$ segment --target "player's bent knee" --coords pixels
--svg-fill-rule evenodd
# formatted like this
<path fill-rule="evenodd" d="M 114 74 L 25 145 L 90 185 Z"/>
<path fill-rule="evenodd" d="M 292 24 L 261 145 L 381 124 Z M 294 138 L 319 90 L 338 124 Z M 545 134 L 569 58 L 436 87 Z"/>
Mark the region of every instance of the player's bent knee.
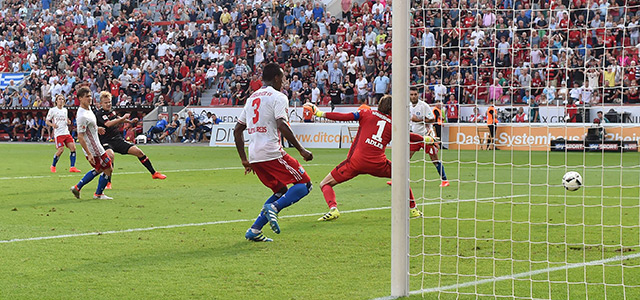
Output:
<path fill-rule="evenodd" d="M 285 186 L 278 191 L 279 192 L 274 193 L 274 195 L 278 197 L 278 198 L 285 194 L 288 190 L 289 189 Z"/>

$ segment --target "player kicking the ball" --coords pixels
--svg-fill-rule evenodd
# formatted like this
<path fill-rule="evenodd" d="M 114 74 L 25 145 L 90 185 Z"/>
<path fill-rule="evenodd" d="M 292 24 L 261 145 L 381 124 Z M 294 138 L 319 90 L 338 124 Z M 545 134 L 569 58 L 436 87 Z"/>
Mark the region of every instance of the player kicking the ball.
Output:
<path fill-rule="evenodd" d="M 166 175 L 156 171 L 148 158 L 142 151 L 142 150 L 133 144 L 125 141 L 119 129 L 120 125 L 124 123 L 134 123 L 138 121 L 137 118 L 129 121 L 129 113 L 119 118 L 112 109 L 112 95 L 108 92 L 104 91 L 100 93 L 100 109 L 95 112 L 97 123 L 101 131 L 99 137 L 102 144 L 106 149 L 113 149 L 113 151 L 123 155 L 129 154 L 137 157 L 152 176 L 153 179 L 165 179 Z M 110 189 L 110 183 L 107 188 Z M 102 131 L 104 127 L 104 134 Z"/>
<path fill-rule="evenodd" d="M 80 190 L 88 183 L 101 173 L 96 191 L 93 197 L 95 199 L 113 199 L 107 196 L 103 192 L 112 175 L 112 166 L 113 152 L 110 150 L 105 150 L 100 143 L 98 135 L 98 129 L 95 114 L 90 110 L 90 106 L 92 99 L 92 91 L 87 87 L 82 87 L 77 91 L 77 96 L 80 102 L 80 106 L 77 112 L 76 121 L 77 125 L 78 139 L 88 161 L 94 169 L 88 172 L 76 185 L 69 188 L 76 198 L 80 199 Z"/>
<path fill-rule="evenodd" d="M 234 137 L 237 150 L 246 174 L 254 172 L 265 186 L 271 189 L 273 193 L 266 201 L 258 217 L 245 234 L 245 238 L 250 241 L 261 242 L 273 241 L 262 234 L 262 229 L 268 222 L 275 233 L 279 234 L 278 214 L 285 208 L 297 202 L 311 191 L 312 186 L 310 178 L 297 160 L 289 155 L 283 150 L 280 140 L 281 133 L 299 152 L 306 162 L 313 159 L 312 153 L 300 145 L 288 124 L 288 98 L 281 91 L 284 74 L 282 68 L 276 63 L 270 63 L 264 67 L 262 80 L 265 85 L 255 92 L 248 98 L 239 118 L 234 130 Z M 250 142 L 248 151 L 249 157 L 245 153 L 243 132 L 247 129 Z M 287 184 L 293 184 L 291 188 L 287 189 Z"/>
<path fill-rule="evenodd" d="M 411 136 L 410 145 L 410 159 L 417 152 L 422 149 L 429 154 L 430 158 L 442 180 L 440 186 L 441 187 L 445 187 L 449 186 L 444 167 L 441 162 L 438 155 L 439 149 L 439 143 L 431 143 L 427 141 L 437 140 L 431 124 L 435 121 L 435 116 L 429 104 L 419 99 L 417 87 L 410 87 L 410 101 L 412 105 L 410 108 L 411 132 L 427 138 L 424 139 L 418 138 L 414 135 Z M 391 180 L 386 183 L 391 185 Z"/>
<path fill-rule="evenodd" d="M 57 150 L 54 156 L 52 165 L 50 167 L 51 172 L 56 173 L 56 165 L 61 155 L 64 151 L 65 145 L 70 151 L 70 167 L 69 172 L 82 172 L 75 167 L 76 159 L 76 149 L 74 139 L 69 133 L 68 126 L 71 122 L 68 117 L 68 110 L 64 107 L 65 101 L 63 94 L 58 94 L 55 98 L 56 107 L 49 109 L 46 118 L 46 124 L 54 128 L 54 132 L 56 148 Z"/>
<path fill-rule="evenodd" d="M 316 111 L 316 116 L 338 121 L 359 121 L 359 127 L 346 159 L 333 169 L 320 183 L 320 187 L 330 210 L 317 221 L 328 221 L 339 218 L 340 214 L 337 208 L 336 198 L 333 186 L 351 179 L 361 174 L 367 174 L 378 177 L 391 178 L 391 162 L 387 158 L 385 154 L 386 145 L 391 141 L 391 116 L 392 98 L 389 94 L 380 99 L 378 110 L 361 110 L 351 113 L 341 113 Z M 417 209 L 411 189 L 409 205 L 411 217 L 420 217 L 423 213 Z M 422 138 L 416 135 L 415 139 Z"/>

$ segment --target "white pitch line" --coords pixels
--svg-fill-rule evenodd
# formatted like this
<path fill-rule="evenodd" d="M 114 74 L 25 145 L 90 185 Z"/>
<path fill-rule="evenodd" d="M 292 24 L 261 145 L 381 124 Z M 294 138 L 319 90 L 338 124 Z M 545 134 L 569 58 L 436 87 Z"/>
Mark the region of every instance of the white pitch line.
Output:
<path fill-rule="evenodd" d="M 6 177 L 0 177 L 0 180 L 9 180 L 32 179 L 48 178 L 69 177 L 78 177 L 78 174 L 69 174 L 65 175 L 48 175 L 28 176 Z M 185 172 L 208 171 L 233 170 L 242 170 L 244 167 L 223 167 L 219 168 L 214 168 L 192 169 L 170 170 L 164 170 L 161 172 L 166 173 Z M 122 175 L 145 174 L 148 174 L 148 171 L 135 171 L 133 172 L 114 172 L 115 176 Z M 306 164 L 305 166 L 327 166 L 330 164 Z"/>
<path fill-rule="evenodd" d="M 52 239 L 68 238 L 86 236 L 94 236 L 110 234 L 149 231 L 159 229 L 165 229 L 189 227 L 224 224 L 253 221 L 255 219 L 239 219 L 235 220 L 230 220 L 194 223 L 147 227 L 145 228 L 137 228 L 121 230 L 114 230 L 98 232 L 92 232 L 75 234 L 71 234 L 26 238 L 21 238 L 6 240 L 0 240 L 0 243 L 9 243 L 29 241 L 47 240 Z M 447 200 L 443 201 L 418 204 L 422 206 L 456 202 L 485 201 L 506 198 L 522 197 L 527 195 L 513 195 L 509 196 L 489 198 L 454 200 Z M 352 213 L 391 209 L 391 207 L 379 207 L 375 208 L 368 208 L 344 211 L 340 213 Z M 295 218 L 317 216 L 321 216 L 325 213 L 312 213 L 310 214 L 304 214 L 285 216 L 280 217 L 282 218 Z"/>
<path fill-rule="evenodd" d="M 559 271 L 566 270 L 588 266 L 601 265 L 617 261 L 622 262 L 622 261 L 636 258 L 640 258 L 640 253 L 636 253 L 634 254 L 617 256 L 605 259 L 580 263 L 574 263 L 556 267 L 542 269 L 526 272 L 486 279 L 439 287 L 425 289 L 409 292 L 410 295 L 424 294 L 457 289 L 484 284 L 532 276 Z M 397 297 L 388 296 L 384 297 L 376 298 L 372 300 L 391 300 L 399 298 Z"/>
<path fill-rule="evenodd" d="M 5 180 L 28 179 L 48 178 L 67 177 L 78 177 L 78 174 L 69 174 L 65 175 L 50 175 L 30 176 L 8 177 L 0 177 L 0 180 Z M 230 170 L 234 170 L 239 169 L 237 170 L 244 169 L 241 167 L 226 167 L 222 168 L 216 168 L 194 169 L 170 170 L 165 170 L 161 172 L 167 173 L 180 172 L 203 171 L 207 171 Z M 115 175 L 122 175 L 143 174 L 147 174 L 149 171 L 136 171 L 134 172 L 114 172 Z"/>

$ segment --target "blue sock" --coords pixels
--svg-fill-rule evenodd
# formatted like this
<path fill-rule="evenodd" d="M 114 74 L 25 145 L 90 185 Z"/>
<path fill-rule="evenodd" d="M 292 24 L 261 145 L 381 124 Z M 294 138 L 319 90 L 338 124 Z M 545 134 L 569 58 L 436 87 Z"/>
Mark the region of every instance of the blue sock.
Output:
<path fill-rule="evenodd" d="M 253 229 L 260 230 L 268 223 L 268 219 L 264 215 L 262 211 L 261 211 L 259 215 L 251 227 Z M 265 204 L 272 203 L 282 197 L 282 193 L 275 193 L 266 200 Z"/>
<path fill-rule="evenodd" d="M 277 208 L 278 212 L 287 207 L 297 202 L 311 191 L 312 187 L 311 182 L 307 183 L 301 183 L 295 184 L 279 199 L 272 204 Z"/>
<path fill-rule="evenodd" d="M 59 156 L 54 155 L 52 166 L 53 166 L 55 167 L 59 159 Z"/>
<path fill-rule="evenodd" d="M 70 153 L 70 163 L 71 167 L 74 167 L 76 162 L 76 153 L 75 151 Z"/>
<path fill-rule="evenodd" d="M 100 176 L 96 192 L 97 195 L 102 195 L 107 184 L 110 180 L 110 176 L 107 175 L 103 173 L 102 176 Z"/>
<path fill-rule="evenodd" d="M 77 185 L 79 191 L 82 187 L 94 179 L 99 173 L 96 172 L 95 169 L 94 169 L 85 174 L 85 176 L 81 179 Z"/>
<path fill-rule="evenodd" d="M 442 179 L 443 180 L 447 180 L 447 178 L 445 172 L 444 167 L 440 161 L 434 163 L 436 168 Z"/>

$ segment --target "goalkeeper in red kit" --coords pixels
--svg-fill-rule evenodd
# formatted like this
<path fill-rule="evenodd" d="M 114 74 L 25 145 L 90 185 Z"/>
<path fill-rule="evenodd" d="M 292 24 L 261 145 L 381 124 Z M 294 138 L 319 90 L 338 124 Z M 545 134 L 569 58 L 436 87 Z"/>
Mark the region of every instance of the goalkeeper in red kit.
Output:
<path fill-rule="evenodd" d="M 367 174 L 378 177 L 391 178 L 391 162 L 387 158 L 385 154 L 386 145 L 391 141 L 391 112 L 392 98 L 389 94 L 380 99 L 378 110 L 361 110 L 351 113 L 344 113 L 316 111 L 316 116 L 338 121 L 359 121 L 359 128 L 346 159 L 333 169 L 320 183 L 320 188 L 329 207 L 330 211 L 317 220 L 326 221 L 337 219 L 340 215 L 337 207 L 336 198 L 333 186 L 351 179 L 361 174 Z M 421 211 L 417 209 L 411 189 L 409 205 L 411 217 L 418 217 L 422 215 Z M 411 140 L 422 140 L 422 136 L 411 134 Z"/>

